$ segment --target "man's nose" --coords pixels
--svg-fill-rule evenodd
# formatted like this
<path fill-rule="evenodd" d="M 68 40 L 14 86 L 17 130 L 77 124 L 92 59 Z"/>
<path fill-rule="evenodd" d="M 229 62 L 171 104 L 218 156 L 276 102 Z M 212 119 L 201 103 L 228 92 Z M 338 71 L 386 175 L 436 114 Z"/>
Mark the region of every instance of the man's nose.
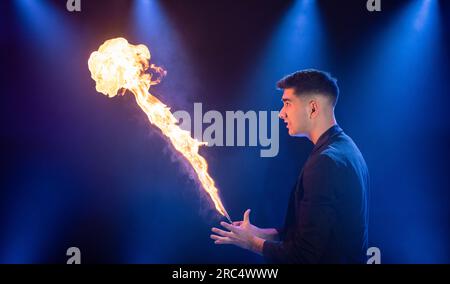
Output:
<path fill-rule="evenodd" d="M 286 115 L 284 111 L 284 107 L 280 110 L 279 117 L 281 119 L 285 119 L 286 117 Z"/>

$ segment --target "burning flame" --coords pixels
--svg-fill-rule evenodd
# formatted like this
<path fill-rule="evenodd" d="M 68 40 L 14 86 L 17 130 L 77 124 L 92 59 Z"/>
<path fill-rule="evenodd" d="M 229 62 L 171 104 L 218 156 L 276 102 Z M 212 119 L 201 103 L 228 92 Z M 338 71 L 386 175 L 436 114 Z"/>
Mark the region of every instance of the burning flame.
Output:
<path fill-rule="evenodd" d="M 116 38 L 105 41 L 98 50 L 92 53 L 88 61 L 88 66 L 91 73 L 91 76 L 96 83 L 96 90 L 110 97 L 114 97 L 121 90 L 123 95 L 126 90 L 130 90 L 135 96 L 137 103 L 146 114 L 151 124 L 155 125 L 161 130 L 163 134 L 169 138 L 176 150 L 180 152 L 189 162 L 192 166 L 197 174 L 198 178 L 204 189 L 209 195 L 214 203 L 216 210 L 231 222 L 230 218 L 219 197 L 214 181 L 210 176 L 208 172 L 208 165 L 206 161 L 198 152 L 199 146 L 207 144 L 191 137 L 189 132 L 181 129 L 177 124 L 177 120 L 170 111 L 170 108 L 148 92 L 150 86 L 158 84 L 166 73 L 162 68 L 154 65 L 149 65 L 150 55 L 148 48 L 144 45 L 135 45 L 129 44 L 127 40 L 123 38 Z M 149 68 L 159 75 L 156 79 L 152 79 L 152 74 L 144 73 Z"/>

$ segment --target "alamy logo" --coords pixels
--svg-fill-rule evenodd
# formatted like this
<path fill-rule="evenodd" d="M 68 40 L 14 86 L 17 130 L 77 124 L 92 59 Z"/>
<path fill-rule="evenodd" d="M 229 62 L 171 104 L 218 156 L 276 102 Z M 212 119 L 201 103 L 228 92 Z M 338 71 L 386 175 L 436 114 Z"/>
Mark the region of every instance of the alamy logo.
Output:
<path fill-rule="evenodd" d="M 66 7 L 69 12 L 73 12 L 75 11 L 80 12 L 81 10 L 81 0 L 68 0 L 66 4 Z"/>
<path fill-rule="evenodd" d="M 250 110 L 246 112 L 240 111 L 225 111 L 225 118 L 220 111 L 210 110 L 203 114 L 202 103 L 194 103 L 194 120 L 187 111 L 181 110 L 174 112 L 173 114 L 179 122 L 179 126 L 184 130 L 189 131 L 194 138 L 200 141 L 206 142 L 208 146 L 249 146 L 254 147 L 259 145 L 262 149 L 260 151 L 260 157 L 273 157 L 277 155 L 279 150 L 279 111 L 260 111 L 258 112 Z M 204 130 L 203 124 L 208 124 Z M 193 132 L 191 131 L 193 124 Z"/>
<path fill-rule="evenodd" d="M 79 248 L 77 247 L 71 247 L 67 249 L 66 254 L 68 256 L 70 256 L 66 263 L 69 264 L 80 264 L 81 262 L 81 252 Z"/>
<path fill-rule="evenodd" d="M 366 253 L 368 257 L 367 264 L 380 264 L 381 262 L 381 252 L 379 248 L 377 247 L 370 247 L 369 249 L 368 247 L 367 253 Z"/>
<path fill-rule="evenodd" d="M 366 7 L 369 12 L 376 12 L 374 11 L 380 12 L 381 10 L 381 0 L 368 0 L 366 4 Z"/>

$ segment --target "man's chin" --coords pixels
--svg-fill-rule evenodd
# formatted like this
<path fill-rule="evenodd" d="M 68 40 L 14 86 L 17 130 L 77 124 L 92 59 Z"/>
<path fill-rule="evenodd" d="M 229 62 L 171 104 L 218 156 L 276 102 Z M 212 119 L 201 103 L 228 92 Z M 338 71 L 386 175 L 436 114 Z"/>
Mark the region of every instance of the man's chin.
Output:
<path fill-rule="evenodd" d="M 299 137 L 304 136 L 300 133 L 296 132 L 289 129 L 288 132 L 289 135 L 293 137 Z"/>
<path fill-rule="evenodd" d="M 305 133 L 293 131 L 289 129 L 288 134 L 293 137 L 307 137 L 307 135 Z"/>

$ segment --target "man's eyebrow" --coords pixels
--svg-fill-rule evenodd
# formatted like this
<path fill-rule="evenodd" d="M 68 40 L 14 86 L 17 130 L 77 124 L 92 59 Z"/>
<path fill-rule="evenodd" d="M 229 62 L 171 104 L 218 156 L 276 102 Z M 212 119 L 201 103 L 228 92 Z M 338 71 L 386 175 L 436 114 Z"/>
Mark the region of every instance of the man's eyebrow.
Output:
<path fill-rule="evenodd" d="M 281 101 L 284 102 L 290 102 L 291 100 L 287 98 L 282 98 Z"/>

